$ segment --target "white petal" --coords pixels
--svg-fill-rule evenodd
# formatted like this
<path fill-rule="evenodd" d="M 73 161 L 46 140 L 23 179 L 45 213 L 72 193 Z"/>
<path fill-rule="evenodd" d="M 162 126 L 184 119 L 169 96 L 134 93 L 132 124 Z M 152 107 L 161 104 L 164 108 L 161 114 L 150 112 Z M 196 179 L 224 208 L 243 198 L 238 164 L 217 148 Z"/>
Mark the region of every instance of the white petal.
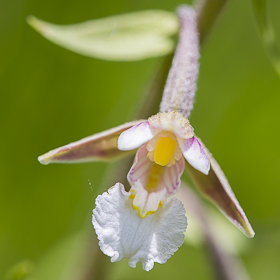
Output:
<path fill-rule="evenodd" d="M 154 262 L 161 263 L 165 263 L 178 248 L 183 244 L 184 234 L 187 224 L 184 207 L 178 199 L 173 198 L 163 204 L 153 215 L 149 215 L 144 218 L 140 218 L 137 212 L 132 209 L 132 199 L 129 197 L 130 193 L 125 192 L 123 185 L 118 183 L 103 194 L 98 196 L 96 200 L 96 207 L 93 211 L 93 216 L 92 221 L 98 237 L 100 247 L 103 253 L 111 257 L 111 261 L 115 262 L 125 258 L 129 258 L 129 266 L 136 267 L 137 262 L 141 262 L 144 270 L 148 271 L 153 268 Z"/>
<path fill-rule="evenodd" d="M 133 209 L 137 211 L 140 216 L 140 217 L 144 218 L 146 216 L 150 214 L 154 214 L 162 203 L 166 200 L 167 196 L 167 190 L 166 188 L 162 188 L 154 192 L 150 192 L 145 189 L 142 184 L 140 180 L 138 180 L 132 187 L 130 191 L 132 195 L 131 196 L 131 197 L 133 201 Z"/>
<path fill-rule="evenodd" d="M 210 168 L 210 163 L 208 158 L 202 146 L 199 142 L 195 137 L 193 137 L 189 139 L 184 139 L 178 138 L 178 142 L 185 158 L 193 167 L 206 175 L 208 175 Z"/>
<path fill-rule="evenodd" d="M 121 133 L 118 139 L 118 149 L 123 151 L 135 149 L 139 147 L 143 144 L 152 139 L 160 130 L 156 129 L 155 129 L 150 125 L 148 121 L 146 121 L 138 124 L 128 129 Z"/>

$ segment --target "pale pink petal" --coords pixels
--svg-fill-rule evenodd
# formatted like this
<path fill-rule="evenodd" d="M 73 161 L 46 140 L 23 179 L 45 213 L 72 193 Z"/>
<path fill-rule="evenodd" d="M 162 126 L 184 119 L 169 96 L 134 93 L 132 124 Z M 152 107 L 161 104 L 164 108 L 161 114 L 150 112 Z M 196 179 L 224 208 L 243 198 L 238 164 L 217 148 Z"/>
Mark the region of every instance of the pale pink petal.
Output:
<path fill-rule="evenodd" d="M 123 132 L 121 134 L 118 139 L 118 149 L 124 151 L 136 149 L 145 143 L 153 138 L 159 131 L 158 129 L 154 129 L 149 123 L 150 122 L 147 121 L 139 123 L 138 124 Z"/>
<path fill-rule="evenodd" d="M 127 176 L 127 178 L 132 187 L 131 189 L 131 193 L 133 197 L 133 207 L 138 213 L 140 217 L 144 217 L 155 212 L 158 208 L 161 202 L 165 201 L 167 196 L 167 189 L 164 188 L 164 185 L 157 184 L 157 185 L 153 191 L 148 190 L 147 186 L 148 180 L 155 163 L 150 160 L 147 156 L 148 152 L 145 144 L 138 149 L 136 154 L 134 162 Z"/>
<path fill-rule="evenodd" d="M 206 175 L 208 174 L 210 167 L 210 163 L 208 158 L 202 146 L 198 140 L 194 137 L 193 137 L 189 139 L 182 139 L 178 138 L 178 142 L 179 144 L 185 159 L 187 160 L 189 164 L 193 166 L 196 169 Z"/>
<path fill-rule="evenodd" d="M 166 166 L 162 167 L 160 165 L 161 172 L 158 178 L 158 181 L 154 188 L 155 189 L 150 190 L 148 186 L 148 180 L 153 168 L 156 164 L 147 157 L 148 152 L 145 144 L 138 149 L 136 154 L 134 162 L 127 176 L 128 180 L 132 187 L 131 193 L 134 194 L 133 206 L 138 212 L 141 217 L 144 217 L 148 214 L 154 213 L 158 208 L 161 202 L 162 202 L 168 197 L 172 195 L 179 189 L 181 181 L 180 179 L 183 172 L 184 171 L 185 161 L 183 157 L 173 165 L 169 167 Z"/>
<path fill-rule="evenodd" d="M 220 167 L 207 149 L 200 140 L 200 144 L 202 145 L 203 149 L 210 161 L 211 167 L 208 175 L 205 175 L 193 168 L 190 164 L 186 163 L 186 169 L 188 172 L 194 183 L 201 193 L 219 208 L 222 213 L 237 227 L 248 237 L 253 237 L 255 233 L 254 232 L 244 212 L 234 194 L 223 172 Z"/>
<path fill-rule="evenodd" d="M 130 184 L 133 185 L 139 180 L 140 180 L 142 185 L 145 186 L 146 184 L 151 171 L 155 163 L 150 160 L 147 155 L 148 154 L 148 150 L 146 149 L 146 145 L 142 145 L 138 150 L 135 156 L 134 162 L 129 172 L 128 173 L 127 178 Z"/>
<path fill-rule="evenodd" d="M 177 192 L 180 186 L 181 182 L 181 176 L 184 170 L 185 166 L 185 161 L 183 157 L 182 156 L 180 160 L 175 162 L 175 164 L 169 167 L 164 167 L 162 174 L 159 180 L 158 184 L 167 189 L 167 196 L 171 196 Z"/>
<path fill-rule="evenodd" d="M 139 179 L 144 187 L 145 188 L 149 177 L 153 167 L 155 163 L 150 160 L 147 156 L 148 152 L 145 144 L 138 149 L 135 157 L 134 162 L 127 176 L 129 182 L 133 186 Z M 180 160 L 175 162 L 175 164 L 169 167 L 162 167 L 162 172 L 159 178 L 158 185 L 156 189 L 159 190 L 166 187 L 167 192 L 167 196 L 173 195 L 177 191 L 180 186 L 181 181 L 180 180 L 182 174 L 184 170 L 185 164 L 184 158 L 182 156 Z"/>
<path fill-rule="evenodd" d="M 80 140 L 61 147 L 50 151 L 43 155 L 38 157 L 39 162 L 43 164 L 56 163 L 75 163 L 95 161 L 110 161 L 121 157 L 130 153 L 121 151 L 117 147 L 117 141 L 120 133 L 132 127 L 133 126 L 143 122 L 143 120 L 140 120 L 127 123 L 111 129 L 98 133 Z"/>

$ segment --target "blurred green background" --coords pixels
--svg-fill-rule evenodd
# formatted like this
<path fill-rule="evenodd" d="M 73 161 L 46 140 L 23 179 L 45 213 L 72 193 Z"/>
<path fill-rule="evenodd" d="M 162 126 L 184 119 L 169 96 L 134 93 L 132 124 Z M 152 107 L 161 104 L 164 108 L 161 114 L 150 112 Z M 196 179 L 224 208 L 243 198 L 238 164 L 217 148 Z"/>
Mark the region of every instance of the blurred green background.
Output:
<path fill-rule="evenodd" d="M 0 90 L 1 94 L 0 111 L 1 130 L 0 207 L 0 280 L 9 272 L 25 270 L 33 272 L 28 279 L 68 279 L 74 267 L 73 260 L 88 238 L 79 232 L 86 228 L 94 235 L 91 225 L 91 212 L 108 164 L 98 163 L 75 165 L 58 165 L 42 166 L 37 161 L 37 156 L 59 146 L 128 121 L 146 85 L 162 58 L 158 58 L 135 62 L 110 62 L 84 57 L 66 50 L 53 44 L 42 37 L 26 24 L 25 17 L 31 14 L 47 21 L 59 24 L 67 24 L 132 11 L 148 9 L 163 9 L 173 11 L 182 2 L 178 0 L 123 0 L 83 1 L 61 0 L 38 1 L 32 0 L 0 0 Z M 246 240 L 246 249 L 241 252 L 243 262 L 252 279 L 280 279 L 280 157 L 279 133 L 280 110 L 280 79 L 269 61 L 257 32 L 249 0 L 231 0 L 228 4 L 201 50 L 200 71 L 195 108 L 190 119 L 195 130 L 220 164 L 256 233 L 255 238 Z M 134 269 L 128 267 L 126 260 L 111 264 L 108 256 L 106 260 L 108 277 L 113 280 L 130 279 L 151 279 L 155 277 L 179 279 L 215 279 L 204 247 L 183 245 L 165 265 L 156 264 L 153 270 L 147 273 L 138 266 Z M 269 16 L 274 26 L 277 37 L 280 38 L 280 1 L 269 0 Z M 21 279 L 19 275 L 12 278 L 5 279 Z"/>

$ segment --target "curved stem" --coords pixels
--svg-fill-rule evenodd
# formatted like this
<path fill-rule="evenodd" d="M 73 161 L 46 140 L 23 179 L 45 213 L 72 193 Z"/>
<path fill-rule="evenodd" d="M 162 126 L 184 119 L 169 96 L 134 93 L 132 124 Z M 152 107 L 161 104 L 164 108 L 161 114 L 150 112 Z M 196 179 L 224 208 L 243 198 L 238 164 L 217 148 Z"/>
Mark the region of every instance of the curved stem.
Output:
<path fill-rule="evenodd" d="M 209 223 L 210 219 L 209 215 L 198 196 L 186 184 L 182 183 L 178 193 L 176 195 L 178 199 L 182 201 L 185 207 L 186 211 L 190 213 L 195 218 L 198 223 L 201 232 L 203 237 L 203 240 L 206 246 L 211 264 L 217 280 L 249 280 L 249 277 L 241 261 L 237 256 L 233 256 L 226 252 L 217 240 L 213 232 L 213 226 L 210 222 Z"/>

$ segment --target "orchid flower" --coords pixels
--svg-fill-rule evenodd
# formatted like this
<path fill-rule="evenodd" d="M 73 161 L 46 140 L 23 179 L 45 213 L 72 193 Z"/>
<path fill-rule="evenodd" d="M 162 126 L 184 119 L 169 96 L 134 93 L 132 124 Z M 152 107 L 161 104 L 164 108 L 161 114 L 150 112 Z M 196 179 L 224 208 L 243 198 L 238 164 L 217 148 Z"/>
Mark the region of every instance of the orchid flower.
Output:
<path fill-rule="evenodd" d="M 147 214 L 153 214 L 167 197 L 175 194 L 181 183 L 180 179 L 185 167 L 184 157 L 194 168 L 207 175 L 210 168 L 210 163 L 199 141 L 195 138 L 193 129 L 188 120 L 179 113 L 175 111 L 174 112 L 160 113 L 151 117 L 146 121 L 140 123 L 121 133 L 118 139 L 118 149 L 124 151 L 139 148 L 136 154 L 134 162 L 127 176 L 128 180 L 132 187 L 131 192 L 134 192 L 133 207 L 139 214 L 143 219 Z"/>
<path fill-rule="evenodd" d="M 177 192 L 180 186 L 182 173 L 186 169 L 201 193 L 216 205 L 234 225 L 249 237 L 253 237 L 254 233 L 242 209 L 234 195 L 222 171 L 211 155 L 200 140 L 195 136 L 193 128 L 188 119 L 191 110 L 196 89 L 196 81 L 198 70 L 198 33 L 196 27 L 196 15 L 193 9 L 189 7 L 182 7 L 177 11 L 181 22 L 180 40 L 172 64 L 164 91 L 159 113 L 145 120 L 130 122 L 109 130 L 94 135 L 51 151 L 37 158 L 42 164 L 57 163 L 72 163 L 94 161 L 109 161 L 136 151 L 134 162 L 128 173 L 127 178 L 131 186 L 130 190 L 126 192 L 122 184 L 118 183 L 96 199 L 96 206 L 93 212 L 92 222 L 97 234 L 101 251 L 111 257 L 112 262 L 119 261 L 124 258 L 128 258 L 130 267 L 135 267 L 137 262 L 141 262 L 144 270 L 149 270 L 153 268 L 154 262 L 163 263 L 183 244 L 184 235 L 187 225 L 183 204 L 175 197 L 169 198 Z"/>

